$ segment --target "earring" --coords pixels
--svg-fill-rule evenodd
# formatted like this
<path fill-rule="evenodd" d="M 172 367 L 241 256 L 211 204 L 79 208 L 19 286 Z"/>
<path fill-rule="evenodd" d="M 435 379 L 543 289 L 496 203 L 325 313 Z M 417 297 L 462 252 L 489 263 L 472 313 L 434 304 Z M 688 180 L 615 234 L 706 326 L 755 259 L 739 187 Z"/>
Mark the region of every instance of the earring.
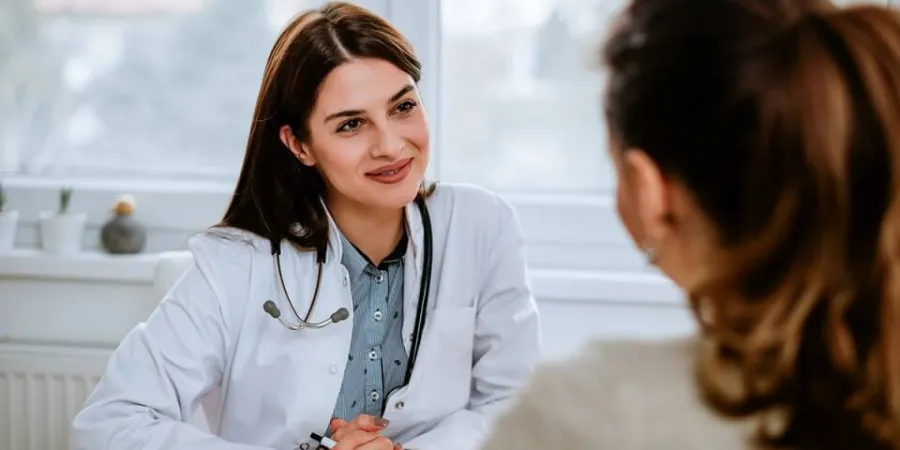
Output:
<path fill-rule="evenodd" d="M 650 265 L 654 265 L 657 261 L 659 254 L 658 249 L 653 246 L 644 244 L 646 245 L 642 245 L 640 249 L 644 256 L 646 261 Z"/>

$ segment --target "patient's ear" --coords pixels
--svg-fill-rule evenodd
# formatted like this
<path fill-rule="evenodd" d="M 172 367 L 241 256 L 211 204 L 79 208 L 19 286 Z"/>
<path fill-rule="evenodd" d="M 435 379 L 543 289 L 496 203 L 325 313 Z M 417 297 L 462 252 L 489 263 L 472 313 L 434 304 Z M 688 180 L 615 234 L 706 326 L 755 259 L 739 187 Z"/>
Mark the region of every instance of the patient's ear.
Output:
<path fill-rule="evenodd" d="M 281 141 L 302 164 L 312 167 L 316 162 L 313 154 L 310 150 L 309 145 L 297 138 L 290 126 L 284 124 L 279 130 L 279 137 Z"/>
<path fill-rule="evenodd" d="M 641 241 L 648 241 L 648 245 L 661 241 L 670 230 L 671 226 L 670 215 L 670 186 L 657 163 L 644 151 L 637 149 L 632 149 L 624 152 L 622 156 L 622 167 L 620 171 L 625 178 L 630 195 L 635 224 L 639 229 L 634 231 L 635 238 Z"/>

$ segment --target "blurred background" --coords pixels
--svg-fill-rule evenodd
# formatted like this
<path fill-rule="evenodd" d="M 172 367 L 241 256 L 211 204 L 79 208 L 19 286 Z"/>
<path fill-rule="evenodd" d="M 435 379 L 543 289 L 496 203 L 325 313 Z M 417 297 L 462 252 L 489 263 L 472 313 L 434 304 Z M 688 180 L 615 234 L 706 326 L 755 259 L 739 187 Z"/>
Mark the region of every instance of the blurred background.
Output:
<path fill-rule="evenodd" d="M 299 11 L 322 4 L 320 0 L 0 0 L 0 375 L 0 449 L 66 449 L 69 422 L 103 372 L 108 355 L 126 333 L 146 317 L 180 274 L 188 237 L 219 221 L 241 164 L 247 133 L 265 61 L 278 32 Z M 617 222 L 612 195 L 615 179 L 607 154 L 600 99 L 603 81 L 597 47 L 622 0 L 361 0 L 355 2 L 382 15 L 407 34 L 423 64 L 421 90 L 433 130 L 431 179 L 473 183 L 500 191 L 515 207 L 525 232 L 534 290 L 543 316 L 546 360 L 566 357 L 590 339 L 661 338 L 690 333 L 694 326 L 677 290 L 644 263 Z M 110 239 L 109 229 L 128 239 Z"/>
<path fill-rule="evenodd" d="M 1 167 L 8 172 L 40 176 L 123 177 L 230 180 L 238 174 L 251 115 L 265 60 L 277 33 L 297 11 L 320 4 L 319 0 L 2 0 L 0 91 Z M 425 77 L 441 83 L 429 107 L 439 111 L 437 178 L 470 182 L 508 191 L 590 192 L 610 189 L 613 177 L 603 151 L 604 132 L 598 113 L 600 78 L 595 54 L 600 32 L 619 2 L 604 0 L 458 0 L 441 3 L 437 37 L 440 63 L 426 68 Z M 434 19 L 422 15 L 423 25 Z"/>

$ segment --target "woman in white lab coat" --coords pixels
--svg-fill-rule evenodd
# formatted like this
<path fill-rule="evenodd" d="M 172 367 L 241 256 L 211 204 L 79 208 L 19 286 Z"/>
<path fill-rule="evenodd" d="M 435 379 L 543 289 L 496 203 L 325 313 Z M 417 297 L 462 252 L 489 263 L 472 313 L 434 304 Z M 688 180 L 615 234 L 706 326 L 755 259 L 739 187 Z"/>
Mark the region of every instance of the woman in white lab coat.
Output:
<path fill-rule="evenodd" d="M 406 40 L 384 20 L 350 4 L 336 3 L 302 14 L 285 28 L 268 58 L 239 181 L 221 225 L 192 239 L 193 264 L 146 321 L 130 332 L 110 359 L 106 374 L 73 422 L 73 449 L 190 449 L 245 450 L 317 448 L 311 434 L 331 436 L 341 450 L 477 449 L 493 418 L 525 383 L 539 357 L 539 321 L 527 278 L 522 234 L 513 209 L 496 195 L 479 188 L 448 184 L 426 189 L 423 179 L 429 156 L 429 131 L 417 87 L 421 68 Z M 422 333 L 416 333 L 420 287 L 432 272 Z M 311 323 L 338 319 L 325 327 L 289 330 L 279 320 L 296 325 L 298 316 Z M 188 423 L 201 403 L 211 430 L 201 430 Z M 430 233 L 434 253 L 428 258 L 426 244 Z M 417 207 L 420 198 L 428 210 Z"/>

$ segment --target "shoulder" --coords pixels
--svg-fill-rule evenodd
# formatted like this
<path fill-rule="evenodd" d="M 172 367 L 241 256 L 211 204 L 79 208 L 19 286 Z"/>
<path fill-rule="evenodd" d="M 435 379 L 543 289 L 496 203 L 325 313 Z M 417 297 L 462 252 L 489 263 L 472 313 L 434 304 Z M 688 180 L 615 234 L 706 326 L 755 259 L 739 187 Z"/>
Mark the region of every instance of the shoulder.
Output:
<path fill-rule="evenodd" d="M 593 448 L 599 446 L 614 448 L 643 448 L 649 442 L 671 442 L 674 448 L 686 448 L 675 445 L 678 441 L 691 442 L 690 434 L 696 432 L 702 437 L 715 439 L 717 423 L 705 410 L 692 383 L 693 339 L 666 341 L 624 341 L 591 343 L 570 359 L 542 366 L 511 410 L 498 420 L 489 450 L 505 448 L 533 449 L 546 448 Z M 732 437 L 730 429 L 724 433 Z"/>
<path fill-rule="evenodd" d="M 480 186 L 462 183 L 438 183 L 433 193 L 428 200 L 428 205 L 435 215 L 439 215 L 452 222 L 454 227 L 461 226 L 473 227 L 494 232 L 505 229 L 510 226 L 518 229 L 518 218 L 512 205 L 500 194 Z"/>
<path fill-rule="evenodd" d="M 191 237 L 188 242 L 189 249 L 195 260 L 208 262 L 245 263 L 256 254 L 269 254 L 271 246 L 268 241 L 252 233 L 239 229 L 228 227 L 218 227 L 208 229 Z"/>
<path fill-rule="evenodd" d="M 188 242 L 189 251 L 195 267 L 220 298 L 226 298 L 243 291 L 249 287 L 250 274 L 254 273 L 254 267 L 270 256 L 270 245 L 268 241 L 252 233 L 239 229 L 227 227 L 217 227 L 208 229 L 191 237 Z M 248 286 L 239 286 L 247 283 Z M 240 281 L 246 279 L 246 283 Z"/>

